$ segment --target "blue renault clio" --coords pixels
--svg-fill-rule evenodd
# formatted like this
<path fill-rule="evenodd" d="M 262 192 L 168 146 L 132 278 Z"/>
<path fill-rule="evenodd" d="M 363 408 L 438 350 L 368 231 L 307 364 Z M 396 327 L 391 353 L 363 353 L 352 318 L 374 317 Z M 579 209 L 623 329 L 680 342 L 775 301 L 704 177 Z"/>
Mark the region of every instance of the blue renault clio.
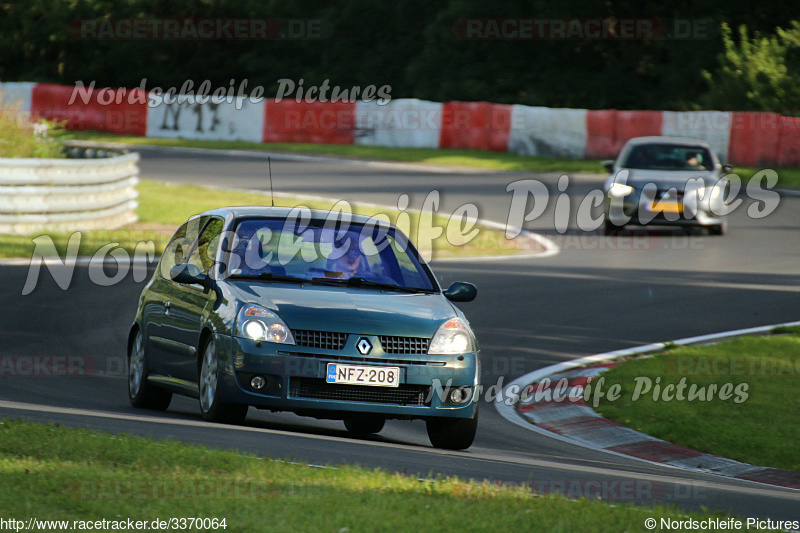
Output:
<path fill-rule="evenodd" d="M 134 407 L 166 410 L 174 393 L 198 398 L 202 415 L 206 420 L 235 423 L 243 421 L 249 406 L 321 418 L 342 420 L 350 432 L 363 435 L 380 432 L 387 419 L 424 419 L 433 446 L 450 449 L 468 449 L 477 429 L 480 372 L 478 343 L 465 316 L 453 303 L 474 300 L 477 288 L 466 282 L 456 282 L 444 291 L 411 242 L 399 229 L 381 219 L 302 208 L 262 207 L 230 207 L 211 210 L 191 218 L 176 231 L 142 293 L 128 340 L 129 396 Z"/>

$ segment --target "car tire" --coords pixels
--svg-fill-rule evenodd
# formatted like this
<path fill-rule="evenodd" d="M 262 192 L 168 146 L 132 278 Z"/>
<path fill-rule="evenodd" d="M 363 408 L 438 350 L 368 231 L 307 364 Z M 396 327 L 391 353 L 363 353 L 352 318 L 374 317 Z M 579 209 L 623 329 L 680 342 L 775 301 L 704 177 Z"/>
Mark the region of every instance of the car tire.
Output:
<path fill-rule="evenodd" d="M 241 404 L 227 404 L 220 402 L 218 393 L 219 373 L 219 366 L 213 338 L 209 338 L 205 343 L 200 353 L 202 358 L 200 362 L 198 385 L 199 400 L 202 417 L 208 421 L 235 424 L 241 424 L 246 417 L 248 406 Z"/>
<path fill-rule="evenodd" d="M 603 227 L 605 235 L 610 236 L 617 235 L 625 226 L 618 226 L 609 220 L 605 218 Z"/>
<path fill-rule="evenodd" d="M 172 393 L 154 386 L 147 381 L 148 370 L 147 357 L 143 335 L 141 330 L 137 329 L 135 336 L 128 349 L 128 394 L 131 405 L 135 407 L 163 411 L 167 409 L 172 399 Z"/>
<path fill-rule="evenodd" d="M 386 419 L 379 416 L 365 415 L 344 419 L 344 424 L 347 430 L 351 433 L 359 435 L 366 435 L 379 433 L 384 427 Z"/>
<path fill-rule="evenodd" d="M 476 435 L 478 419 L 478 412 L 470 419 L 444 418 L 431 418 L 426 421 L 427 432 L 432 445 L 437 448 L 459 450 L 469 448 L 472 444 Z"/>
<path fill-rule="evenodd" d="M 710 235 L 719 236 L 724 235 L 727 231 L 727 222 L 722 222 L 722 223 L 708 227 Z"/>

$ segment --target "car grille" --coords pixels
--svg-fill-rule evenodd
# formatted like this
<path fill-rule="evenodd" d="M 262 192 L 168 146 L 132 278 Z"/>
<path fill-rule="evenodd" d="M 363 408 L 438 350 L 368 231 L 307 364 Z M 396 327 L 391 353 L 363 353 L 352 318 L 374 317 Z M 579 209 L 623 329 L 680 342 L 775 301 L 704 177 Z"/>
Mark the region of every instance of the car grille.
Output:
<path fill-rule="evenodd" d="M 296 345 L 305 347 L 321 349 L 336 350 L 340 350 L 344 347 L 348 334 L 346 333 L 305 330 L 293 330 Z"/>
<path fill-rule="evenodd" d="M 431 339 L 414 337 L 386 336 L 379 336 L 379 339 L 385 353 L 390 354 L 427 354 L 429 345 Z"/>
<path fill-rule="evenodd" d="M 397 388 L 336 384 L 328 383 L 322 379 L 297 377 L 291 377 L 290 382 L 289 396 L 297 398 L 305 398 L 390 404 L 399 405 L 429 405 L 430 386 L 407 384 L 402 384 Z"/>
<path fill-rule="evenodd" d="M 655 197 L 657 199 L 662 199 L 667 195 L 671 195 L 674 199 L 681 200 L 684 196 L 684 191 L 677 191 L 673 189 L 657 189 Z"/>

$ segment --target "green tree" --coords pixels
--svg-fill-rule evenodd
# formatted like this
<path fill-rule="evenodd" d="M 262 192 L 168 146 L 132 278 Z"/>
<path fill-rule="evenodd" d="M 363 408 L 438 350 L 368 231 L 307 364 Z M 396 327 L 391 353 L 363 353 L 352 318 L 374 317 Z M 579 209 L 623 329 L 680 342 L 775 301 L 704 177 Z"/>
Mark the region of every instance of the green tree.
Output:
<path fill-rule="evenodd" d="M 439 101 L 484 101 L 557 107 L 637 109 L 691 109 L 712 101 L 715 108 L 764 109 L 749 102 L 748 91 L 758 100 L 774 98 L 773 109 L 799 108 L 790 97 L 800 85 L 790 81 L 798 71 L 796 29 L 775 30 L 790 20 L 800 20 L 800 2 L 794 0 L 755 2 L 748 0 L 559 0 L 508 0 L 499 3 L 482 0 L 404 0 L 400 2 L 299 0 L 13 0 L 0 2 L 0 81 L 31 81 L 67 84 L 95 81 L 98 87 L 136 87 L 147 77 L 146 87 L 180 87 L 186 79 L 198 84 L 208 78 L 214 87 L 227 87 L 230 79 L 266 86 L 266 96 L 274 94 L 279 79 L 303 80 L 306 88 L 324 81 L 342 87 L 391 85 L 393 98 L 415 97 Z M 327 30 L 323 38 L 246 40 L 88 39 L 77 30 L 81 21 L 111 19 L 181 19 L 186 18 L 263 18 L 322 21 Z M 614 20 L 707 21 L 712 29 L 707 36 L 622 39 L 471 40 L 458 33 L 458 25 L 471 18 L 570 19 Z M 780 44 L 776 58 L 760 60 L 760 48 L 746 39 L 752 55 L 745 55 L 728 32 L 725 43 L 716 32 L 722 22 L 732 29 L 746 23 L 751 34 L 770 35 L 764 54 L 771 54 L 771 38 Z M 726 55 L 732 54 L 744 67 L 742 78 L 765 76 L 768 82 L 736 80 L 732 73 L 716 72 L 724 64 L 736 73 Z M 709 93 L 703 71 L 712 72 L 714 90 Z M 765 72 L 754 72 L 753 59 Z"/>
<path fill-rule="evenodd" d="M 720 66 L 713 74 L 707 71 L 702 72 L 710 88 L 703 101 L 707 106 L 723 109 L 785 112 L 791 110 L 800 111 L 800 22 L 792 21 L 788 29 L 777 28 L 774 35 L 764 36 L 757 31 L 750 37 L 745 25 L 739 27 L 739 43 L 734 40 L 732 29 L 726 24 L 722 24 L 722 36 L 725 49 L 719 58 Z"/>

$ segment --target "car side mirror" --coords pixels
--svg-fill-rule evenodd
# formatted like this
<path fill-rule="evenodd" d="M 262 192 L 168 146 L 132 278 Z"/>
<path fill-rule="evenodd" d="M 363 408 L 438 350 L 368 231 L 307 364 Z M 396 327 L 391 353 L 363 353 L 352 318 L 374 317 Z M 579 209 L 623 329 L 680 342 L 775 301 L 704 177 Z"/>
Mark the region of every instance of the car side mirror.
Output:
<path fill-rule="evenodd" d="M 455 302 L 469 302 L 474 300 L 477 295 L 477 290 L 476 286 L 470 283 L 457 281 L 451 284 L 450 287 L 443 292 L 444 296 L 448 299 Z"/>
<path fill-rule="evenodd" d="M 732 172 L 733 171 L 735 167 L 733 165 L 727 164 L 723 164 L 722 167 L 722 171 L 724 174 L 728 174 Z"/>
<path fill-rule="evenodd" d="M 614 160 L 605 160 L 601 162 L 602 166 L 605 168 L 607 172 L 612 173 L 613 173 L 614 166 L 615 162 Z"/>
<path fill-rule="evenodd" d="M 196 265 L 183 263 L 182 264 L 174 265 L 170 271 L 170 278 L 174 281 L 183 284 L 199 284 L 205 287 L 209 279 L 207 275 L 202 273 Z"/>

